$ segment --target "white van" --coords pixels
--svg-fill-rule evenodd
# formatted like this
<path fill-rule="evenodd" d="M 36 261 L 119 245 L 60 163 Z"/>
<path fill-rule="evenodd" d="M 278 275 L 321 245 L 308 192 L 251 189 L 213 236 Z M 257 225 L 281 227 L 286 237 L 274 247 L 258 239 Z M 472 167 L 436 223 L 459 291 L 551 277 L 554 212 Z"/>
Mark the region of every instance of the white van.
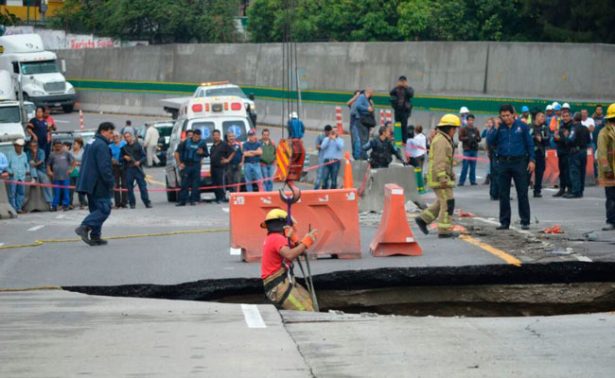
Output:
<path fill-rule="evenodd" d="M 202 139 L 206 141 L 209 150 L 212 144 L 212 134 L 214 130 L 220 131 L 223 138 L 229 130 L 235 134 L 237 141 L 243 144 L 247 139 L 247 134 L 251 128 L 251 123 L 241 97 L 235 96 L 225 96 L 191 99 L 182 106 L 172 131 L 167 152 L 166 175 L 166 185 L 167 189 L 179 188 L 180 184 L 180 176 L 174 154 L 179 144 L 183 141 L 188 130 L 201 129 Z M 201 170 L 201 187 L 212 185 L 209 158 L 203 158 Z M 167 191 L 167 198 L 169 202 L 176 202 L 179 191 Z M 202 192 L 211 192 L 211 190 L 206 190 Z"/>
<path fill-rule="evenodd" d="M 24 100 L 29 100 L 39 106 L 61 107 L 67 113 L 72 113 L 76 99 L 76 93 L 74 87 L 68 83 L 62 73 L 55 53 L 44 50 L 42 39 L 38 34 L 20 34 L 0 37 L 0 70 L 6 70 L 11 73 L 14 88 L 18 88 L 17 83 L 20 77 Z"/>

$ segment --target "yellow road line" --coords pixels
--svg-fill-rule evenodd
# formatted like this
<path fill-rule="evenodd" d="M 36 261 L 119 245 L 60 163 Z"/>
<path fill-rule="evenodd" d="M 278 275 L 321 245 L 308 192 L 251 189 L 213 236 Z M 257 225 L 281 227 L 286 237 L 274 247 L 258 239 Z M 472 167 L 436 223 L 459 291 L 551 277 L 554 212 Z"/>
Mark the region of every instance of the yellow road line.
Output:
<path fill-rule="evenodd" d="M 521 268 L 522 263 L 520 260 L 513 256 L 500 249 L 494 247 L 490 245 L 472 237 L 467 235 L 460 235 L 460 239 L 468 243 L 478 247 L 505 261 L 507 263 Z"/>
<path fill-rule="evenodd" d="M 136 234 L 106 237 L 106 239 L 110 240 L 155 237 L 172 236 L 194 234 L 200 234 L 224 232 L 228 232 L 229 228 L 216 228 L 214 229 L 192 230 L 185 230 L 154 233 Z M 46 244 L 59 243 L 66 243 L 81 242 L 81 238 L 70 238 L 68 239 L 59 239 L 37 240 L 31 243 L 12 245 L 5 245 L 0 247 L 0 250 L 16 249 L 38 247 Z"/>
<path fill-rule="evenodd" d="M 0 288 L 0 293 L 5 292 L 23 292 L 33 291 L 54 290 L 62 290 L 62 287 L 58 286 L 39 286 L 41 287 L 21 288 Z"/>

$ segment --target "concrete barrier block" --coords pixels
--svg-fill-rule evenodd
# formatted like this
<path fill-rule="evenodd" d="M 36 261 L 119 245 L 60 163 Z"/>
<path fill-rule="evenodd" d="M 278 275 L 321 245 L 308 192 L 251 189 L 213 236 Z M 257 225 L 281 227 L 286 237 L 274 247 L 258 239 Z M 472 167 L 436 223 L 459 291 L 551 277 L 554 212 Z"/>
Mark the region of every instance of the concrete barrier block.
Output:
<path fill-rule="evenodd" d="M 389 168 L 371 169 L 365 181 L 365 188 L 362 193 L 360 192 L 359 210 L 363 211 L 378 212 L 382 210 L 384 202 L 384 191 L 385 185 L 391 183 L 396 184 L 403 188 L 407 199 L 413 202 L 420 208 L 426 207 L 426 204 L 418 192 L 414 167 L 407 167 L 393 163 Z"/>
<path fill-rule="evenodd" d="M 5 182 L 0 180 L 0 219 L 16 218 L 18 216 L 14 208 L 9 204 L 7 186 Z"/>

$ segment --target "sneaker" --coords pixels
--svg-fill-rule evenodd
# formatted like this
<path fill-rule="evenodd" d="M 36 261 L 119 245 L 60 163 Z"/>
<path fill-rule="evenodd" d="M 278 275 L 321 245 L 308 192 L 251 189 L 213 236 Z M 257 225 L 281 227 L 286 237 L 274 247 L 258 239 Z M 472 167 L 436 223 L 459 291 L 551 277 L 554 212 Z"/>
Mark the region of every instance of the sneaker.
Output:
<path fill-rule="evenodd" d="M 415 220 L 420 230 L 426 235 L 430 234 L 429 233 L 429 231 L 427 227 L 427 224 L 422 218 L 418 217 Z"/>
<path fill-rule="evenodd" d="M 501 225 L 497 227 L 496 226 L 496 230 L 509 230 L 509 225 Z"/>
<path fill-rule="evenodd" d="M 89 226 L 81 225 L 75 229 L 75 233 L 79 236 L 80 236 L 83 241 L 87 244 L 91 246 L 95 245 L 93 241 L 90 239 L 89 234 L 90 230 Z"/>

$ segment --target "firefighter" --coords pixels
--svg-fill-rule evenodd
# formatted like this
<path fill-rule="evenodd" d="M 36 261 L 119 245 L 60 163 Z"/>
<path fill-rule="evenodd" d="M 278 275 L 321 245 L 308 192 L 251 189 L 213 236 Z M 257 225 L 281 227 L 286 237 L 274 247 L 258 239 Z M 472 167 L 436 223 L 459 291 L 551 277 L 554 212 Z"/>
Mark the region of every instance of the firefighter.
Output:
<path fill-rule="evenodd" d="M 598 136 L 597 147 L 597 153 L 599 185 L 605 187 L 606 203 L 606 218 L 607 225 L 601 230 L 606 231 L 615 231 L 615 102 L 607 108 L 607 114 L 605 118 L 606 122 L 606 126 L 601 130 Z"/>
<path fill-rule="evenodd" d="M 457 237 L 458 233 L 452 231 L 452 217 L 455 205 L 453 190 L 455 186 L 455 176 L 453 170 L 453 161 L 454 145 L 453 138 L 457 130 L 461 125 L 461 121 L 459 117 L 453 114 L 447 114 L 442 117 L 437 125 L 437 130 L 431 144 L 429 156 L 428 185 L 433 189 L 437 199 L 431 206 L 426 209 L 416 218 L 416 222 L 421 231 L 425 234 L 429 233 L 427 225 L 438 219 L 438 235 L 440 238 Z"/>
<path fill-rule="evenodd" d="M 260 226 L 267 229 L 267 237 L 264 242 L 261 267 L 261 277 L 263 281 L 266 296 L 273 304 L 282 309 L 302 311 L 314 311 L 314 306 L 309 292 L 295 280 L 292 269 L 293 262 L 317 241 L 317 230 L 312 230 L 300 240 L 296 234 L 296 223 L 293 218 L 290 226 L 288 222 L 288 215 L 286 211 L 279 209 L 272 209 L 267 214 L 265 220 Z"/>

